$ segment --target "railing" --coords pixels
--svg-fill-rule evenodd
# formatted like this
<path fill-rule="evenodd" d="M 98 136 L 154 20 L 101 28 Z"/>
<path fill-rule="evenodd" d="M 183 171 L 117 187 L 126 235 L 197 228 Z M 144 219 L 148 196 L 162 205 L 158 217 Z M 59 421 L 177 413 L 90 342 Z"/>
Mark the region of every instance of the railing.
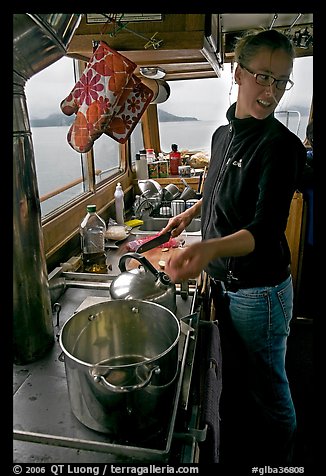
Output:
<path fill-rule="evenodd" d="M 74 180 L 52 191 L 45 194 L 40 197 L 40 202 L 46 201 L 47 200 L 83 182 L 83 177 Z M 103 171 L 99 169 L 98 168 L 95 172 L 95 176 L 100 176 L 105 173 L 114 169 L 108 169 Z"/>
<path fill-rule="evenodd" d="M 276 113 L 274 114 L 285 114 L 286 116 L 286 121 L 285 125 L 289 128 L 289 124 L 290 114 L 294 114 L 298 116 L 298 122 L 296 131 L 296 135 L 298 135 L 300 125 L 301 121 L 301 114 L 299 111 L 283 110 L 278 110 L 274 112 Z"/>

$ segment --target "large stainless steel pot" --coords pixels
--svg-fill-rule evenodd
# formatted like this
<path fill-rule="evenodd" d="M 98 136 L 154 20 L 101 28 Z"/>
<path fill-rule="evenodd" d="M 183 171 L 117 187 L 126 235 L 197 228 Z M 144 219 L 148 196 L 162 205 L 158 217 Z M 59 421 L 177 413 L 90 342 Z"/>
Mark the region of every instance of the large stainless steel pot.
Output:
<path fill-rule="evenodd" d="M 176 311 L 176 288 L 166 273 L 157 270 L 145 257 L 138 253 L 134 253 L 130 252 L 122 255 L 119 261 L 119 268 L 122 273 L 112 280 L 110 287 L 110 294 L 113 299 L 138 299 L 151 301 L 166 307 L 175 313 Z M 126 262 L 131 259 L 136 259 L 143 267 L 130 270 L 126 270 Z"/>
<path fill-rule="evenodd" d="M 111 434 L 115 437 L 130 440 L 144 439 L 159 431 L 172 406 L 178 371 L 178 345 L 180 334 L 180 322 L 172 312 L 159 304 L 138 300 L 116 300 L 96 304 L 79 311 L 68 319 L 62 329 L 59 340 L 63 353 L 71 407 L 74 414 L 81 423 L 94 430 Z"/>

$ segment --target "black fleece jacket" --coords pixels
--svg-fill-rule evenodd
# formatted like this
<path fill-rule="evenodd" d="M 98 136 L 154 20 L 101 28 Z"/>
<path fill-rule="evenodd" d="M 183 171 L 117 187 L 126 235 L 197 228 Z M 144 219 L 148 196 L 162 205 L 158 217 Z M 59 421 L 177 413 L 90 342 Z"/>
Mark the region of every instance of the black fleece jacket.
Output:
<path fill-rule="evenodd" d="M 285 234 L 291 200 L 297 188 L 306 160 L 306 151 L 300 139 L 275 118 L 273 113 L 262 121 L 254 118 L 235 119 L 235 102 L 227 112 L 228 125 L 221 126 L 214 133 L 212 139 L 210 165 L 203 192 L 202 217 L 202 240 L 229 235 L 242 229 L 250 230 L 255 240 L 255 250 L 246 256 L 215 259 L 209 264 L 206 270 L 210 276 L 218 280 L 235 284 L 241 287 L 247 287 L 275 285 L 284 280 L 289 275 L 290 253 Z"/>

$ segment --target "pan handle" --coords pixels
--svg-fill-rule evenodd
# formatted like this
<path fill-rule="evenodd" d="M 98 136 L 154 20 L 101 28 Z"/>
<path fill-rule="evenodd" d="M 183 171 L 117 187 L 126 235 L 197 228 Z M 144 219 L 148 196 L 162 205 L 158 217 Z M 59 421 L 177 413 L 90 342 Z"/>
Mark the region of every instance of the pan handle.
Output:
<path fill-rule="evenodd" d="M 116 393 L 125 393 L 129 392 L 143 388 L 149 384 L 152 378 L 153 374 L 157 375 L 160 373 L 160 369 L 158 365 L 153 366 L 155 367 L 149 368 L 143 365 L 149 372 L 147 378 L 137 384 L 133 385 L 115 385 L 109 382 L 108 382 L 107 378 L 114 369 L 110 369 L 103 375 L 96 373 L 96 369 L 93 369 L 92 374 L 93 378 L 96 383 L 100 383 L 104 385 L 108 389 Z"/>

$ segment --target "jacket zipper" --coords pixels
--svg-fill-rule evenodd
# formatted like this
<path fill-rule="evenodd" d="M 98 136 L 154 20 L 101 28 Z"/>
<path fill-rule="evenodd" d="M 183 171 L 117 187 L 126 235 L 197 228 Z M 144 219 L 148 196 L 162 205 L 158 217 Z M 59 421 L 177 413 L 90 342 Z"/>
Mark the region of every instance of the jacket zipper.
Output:
<path fill-rule="evenodd" d="M 210 216 L 213 203 L 215 195 L 216 195 L 219 189 L 226 171 L 228 165 L 232 157 L 227 158 L 230 149 L 233 141 L 233 133 L 232 136 L 228 145 L 218 174 L 216 178 L 212 195 L 211 195 L 209 211 L 208 216 Z M 233 131 L 232 125 L 230 123 L 229 128 L 229 133 L 232 133 Z M 208 219 L 206 223 L 205 232 L 206 232 L 208 224 Z"/>
<path fill-rule="evenodd" d="M 227 257 L 226 268 L 226 281 L 229 285 L 234 284 L 235 281 L 238 281 L 238 277 L 237 279 L 233 274 L 233 272 L 231 268 L 231 263 L 232 259 L 230 256 L 228 259 Z"/>

